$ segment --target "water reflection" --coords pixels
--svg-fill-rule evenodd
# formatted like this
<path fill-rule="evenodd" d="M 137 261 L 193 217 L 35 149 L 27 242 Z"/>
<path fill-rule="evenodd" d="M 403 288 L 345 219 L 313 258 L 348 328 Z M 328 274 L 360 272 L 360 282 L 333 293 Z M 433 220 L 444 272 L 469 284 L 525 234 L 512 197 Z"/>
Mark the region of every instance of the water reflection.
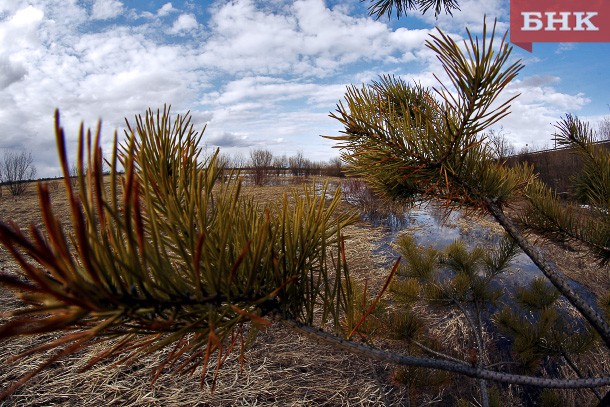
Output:
<path fill-rule="evenodd" d="M 373 254 L 384 259 L 384 266 L 390 267 L 400 255 L 394 244 L 401 235 L 408 234 L 414 238 L 417 244 L 441 250 L 456 240 L 463 239 L 470 249 L 479 246 L 493 248 L 499 241 L 503 233 L 499 228 L 493 228 L 489 226 L 494 224 L 491 219 L 464 216 L 461 212 L 455 210 L 446 217 L 443 209 L 431 204 L 426 206 L 418 206 L 400 211 L 375 210 L 362 213 L 361 219 L 376 227 L 381 227 L 385 230 L 382 238 L 371 241 L 374 247 Z M 525 253 L 521 252 L 513 261 L 509 270 L 497 277 L 494 286 L 502 288 L 505 296 L 512 296 L 516 289 L 520 287 L 528 286 L 533 279 L 543 275 L 539 269 Z M 595 303 L 595 299 L 589 291 L 577 282 L 569 279 L 569 285 L 591 303 Z"/>

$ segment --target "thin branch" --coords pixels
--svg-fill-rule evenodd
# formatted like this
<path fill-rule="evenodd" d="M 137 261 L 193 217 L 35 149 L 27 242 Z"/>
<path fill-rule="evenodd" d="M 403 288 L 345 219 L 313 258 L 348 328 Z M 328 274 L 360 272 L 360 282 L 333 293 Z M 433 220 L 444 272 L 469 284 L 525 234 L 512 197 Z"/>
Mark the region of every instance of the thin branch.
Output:
<path fill-rule="evenodd" d="M 524 236 L 496 203 L 488 198 L 484 198 L 490 212 L 498 222 L 514 240 L 549 280 L 558 290 L 587 320 L 601 337 L 607 346 L 610 347 L 610 327 L 601 314 L 595 309 L 569 286 L 567 277 L 546 261 L 538 249 L 528 242 Z"/>
<path fill-rule="evenodd" d="M 336 348 L 386 363 L 442 370 L 461 374 L 469 377 L 519 385 L 527 385 L 548 388 L 571 389 L 600 387 L 610 385 L 610 376 L 593 378 L 577 379 L 554 379 L 504 373 L 446 360 L 442 360 L 426 357 L 401 355 L 391 352 L 372 348 L 362 344 L 346 340 L 310 326 L 305 326 L 294 320 L 283 319 L 279 321 L 283 326 L 316 340 L 324 342 Z"/>
<path fill-rule="evenodd" d="M 562 356 L 566 362 L 567 362 L 570 367 L 576 374 L 579 378 L 583 378 L 584 376 L 580 369 L 578 367 L 575 363 L 569 356 L 566 352 L 562 352 Z M 602 396 L 598 389 L 593 388 L 591 390 L 599 400 L 602 400 Z"/>
<path fill-rule="evenodd" d="M 454 304 L 461 310 L 472 330 L 474 334 L 479 356 L 476 362 L 477 368 L 483 368 L 485 357 L 485 351 L 482 337 L 480 315 L 479 307 L 476 300 L 474 301 L 477 315 L 477 324 L 475 324 L 465 307 L 457 300 L 453 299 Z M 481 378 L 480 377 L 479 382 L 481 394 L 481 400 L 483 407 L 489 407 L 489 396 L 487 384 L 485 379 Z"/>
<path fill-rule="evenodd" d="M 424 351 L 438 357 L 468 366 L 470 365 L 466 362 L 457 358 L 455 358 L 449 355 L 436 351 L 432 349 L 413 339 L 411 339 L 411 342 L 418 347 Z"/>

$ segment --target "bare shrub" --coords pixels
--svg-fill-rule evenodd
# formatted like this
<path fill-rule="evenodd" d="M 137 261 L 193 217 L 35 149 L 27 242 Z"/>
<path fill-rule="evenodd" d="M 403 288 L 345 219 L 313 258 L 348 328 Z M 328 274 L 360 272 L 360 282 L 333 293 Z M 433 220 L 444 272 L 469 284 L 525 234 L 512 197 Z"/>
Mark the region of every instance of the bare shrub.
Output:
<path fill-rule="evenodd" d="M 344 198 L 347 202 L 360 208 L 361 210 L 366 211 L 370 210 L 378 204 L 378 199 L 370 188 L 363 179 L 350 177 L 341 182 L 341 187 Z"/>
<path fill-rule="evenodd" d="M 290 170 L 294 176 L 304 176 L 304 168 L 306 159 L 305 158 L 302 151 L 298 151 L 295 155 L 288 158 L 288 163 Z"/>
<path fill-rule="evenodd" d="M 492 129 L 488 132 L 487 139 L 491 146 L 494 153 L 499 160 L 503 160 L 510 156 L 514 155 L 516 151 L 514 145 L 511 144 L 506 135 L 503 128 L 497 131 Z"/>
<path fill-rule="evenodd" d="M 598 125 L 597 134 L 597 139 L 601 141 L 606 140 L 610 140 L 610 116 L 607 116 L 602 119 Z"/>
<path fill-rule="evenodd" d="M 343 172 L 344 163 L 343 162 L 340 157 L 334 157 L 329 160 L 325 167 L 326 176 L 327 175 L 333 177 L 343 177 L 345 176 Z"/>
<path fill-rule="evenodd" d="M 73 188 L 77 188 L 78 186 L 78 168 L 76 164 L 72 164 L 69 170 L 70 182 Z"/>
<path fill-rule="evenodd" d="M 264 185 L 268 177 L 270 171 L 273 158 L 273 155 L 271 151 L 264 149 L 255 149 L 250 151 L 250 156 L 252 167 L 255 185 Z"/>
<path fill-rule="evenodd" d="M 274 157 L 273 161 L 273 165 L 274 172 L 276 176 L 280 176 L 285 173 L 286 170 L 288 166 L 288 159 L 286 155 L 285 154 L 283 155 Z"/>
<path fill-rule="evenodd" d="M 26 190 L 26 182 L 34 178 L 36 174 L 36 169 L 33 163 L 33 158 L 31 152 L 22 151 L 17 153 L 9 150 L 4 153 L 4 159 L 1 165 L 2 178 L 12 196 L 16 196 L 24 194 Z"/>

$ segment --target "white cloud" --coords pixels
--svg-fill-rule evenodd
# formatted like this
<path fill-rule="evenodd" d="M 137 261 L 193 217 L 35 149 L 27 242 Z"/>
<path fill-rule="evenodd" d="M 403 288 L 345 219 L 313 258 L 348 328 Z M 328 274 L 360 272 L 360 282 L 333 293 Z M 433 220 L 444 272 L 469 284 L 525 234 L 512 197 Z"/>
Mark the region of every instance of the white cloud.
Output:
<path fill-rule="evenodd" d="M 173 103 L 175 111 L 183 111 L 195 103 L 196 95 L 205 85 L 205 74 L 197 74 L 194 51 L 183 45 L 167 45 L 157 42 L 143 34 L 141 27 L 116 26 L 109 30 L 98 32 L 84 30 L 81 25 L 88 18 L 83 9 L 65 2 L 65 18 L 77 24 L 73 25 L 56 24 L 57 4 L 48 3 L 17 10 L 0 23 L 0 144 L 0 148 L 27 148 L 33 151 L 41 176 L 58 175 L 53 133 L 53 110 L 60 107 L 68 139 L 68 145 L 73 151 L 79 121 L 85 120 L 86 125 L 94 127 L 98 119 L 104 118 L 104 143 L 108 146 L 114 129 L 124 127 L 123 118 L 142 113 L 149 107 L 156 108 L 166 103 Z"/>
<path fill-rule="evenodd" d="M 278 78 L 268 77 L 246 77 L 228 83 L 219 97 L 215 99 L 215 103 L 226 104 L 231 104 L 252 99 L 264 100 L 274 102 L 302 98 L 310 93 L 317 86 L 311 84 L 290 82 Z"/>
<path fill-rule="evenodd" d="M 3 89 L 10 85 L 23 79 L 27 72 L 27 71 L 24 65 L 18 62 L 11 61 L 9 57 L 5 55 L 0 55 L 0 89 Z"/>
<path fill-rule="evenodd" d="M 250 147 L 256 144 L 253 141 L 249 140 L 247 135 L 243 135 L 226 132 L 215 135 L 206 139 L 208 144 L 218 147 Z"/>
<path fill-rule="evenodd" d="M 114 129 L 123 127 L 123 119 L 170 102 L 175 113 L 191 109 L 195 127 L 210 123 L 203 139 L 232 153 L 247 153 L 247 148 L 270 147 L 275 153 L 292 155 L 301 149 L 311 159 L 326 159 L 337 155 L 330 141 L 319 138 L 319 134 L 338 134 L 341 125 L 327 116 L 344 94 L 347 84 L 368 82 L 383 73 L 401 74 L 404 79 L 427 86 L 437 86 L 432 73 L 445 77 L 435 55 L 423 45 L 430 29 L 391 28 L 385 20 L 376 21 L 364 15 L 354 16 L 346 5 L 331 7 L 322 0 L 273 1 L 237 0 L 216 3 L 209 9 L 210 21 L 204 21 L 199 10 L 177 0 L 149 10 L 133 9 L 135 2 L 58 0 L 29 0 L 29 6 L 10 4 L 0 21 L 0 148 L 29 148 L 35 154 L 40 176 L 58 175 L 52 128 L 53 110 L 59 107 L 67 130 L 68 146 L 74 152 L 78 123 L 84 119 L 89 126 L 95 126 L 97 118 L 103 118 L 104 143 L 108 146 Z M 502 123 L 516 143 L 530 143 L 552 132 L 552 125 L 564 112 L 581 109 L 589 103 L 587 95 L 561 92 L 562 82 L 557 76 L 521 76 L 507 91 L 508 96 L 519 92 L 523 95 L 514 103 L 513 114 Z M 466 7 L 481 7 L 486 10 L 501 9 L 499 1 L 465 0 L 459 21 L 478 21 L 480 12 Z M 110 19 L 117 16 L 118 4 L 130 23 L 108 26 L 90 23 L 94 15 Z M 82 4 L 94 4 L 89 10 Z"/>
<path fill-rule="evenodd" d="M 169 31 L 172 34 L 177 34 L 187 32 L 198 28 L 199 25 L 194 15 L 190 14 L 181 14 L 176 20 Z"/>
<path fill-rule="evenodd" d="M 166 16 L 175 11 L 176 11 L 173 7 L 172 3 L 170 1 L 169 3 L 165 3 L 157 12 L 157 15 L 161 17 Z"/>
<path fill-rule="evenodd" d="M 396 62 L 402 59 L 412 59 L 409 53 L 423 47 L 422 34 L 425 30 L 412 30 L 402 29 L 395 35 L 385 23 L 365 17 L 354 17 L 344 14 L 343 8 L 328 9 L 322 0 L 300 0 L 279 9 L 266 9 L 251 0 L 236 0 L 217 7 L 214 11 L 209 25 L 210 37 L 203 50 L 201 58 L 205 65 L 234 74 L 255 74 L 270 75 L 285 74 L 319 76 L 330 75 L 350 64 L 360 61 Z"/>
<path fill-rule="evenodd" d="M 30 6 L 17 10 L 11 17 L 4 21 L 0 22 L 0 42 L 2 45 L 2 51 L 13 50 L 17 50 L 23 48 L 31 48 L 36 47 L 39 43 L 38 33 L 37 31 L 40 24 L 44 17 L 44 11 L 31 5 Z"/>
<path fill-rule="evenodd" d="M 43 11 L 31 5 L 27 7 L 19 10 L 10 18 L 10 23 L 16 27 L 24 27 L 32 25 L 33 23 L 37 23 L 41 21 L 44 15 Z"/>
<path fill-rule="evenodd" d="M 560 83 L 560 78 L 553 76 L 531 76 L 520 80 L 516 80 L 509 86 L 508 91 L 521 94 L 518 102 L 529 106 L 542 105 L 554 110 L 563 112 L 580 110 L 584 106 L 591 101 L 583 94 L 579 93 L 572 95 L 557 91 L 554 87 L 549 85 Z"/>
<path fill-rule="evenodd" d="M 560 92 L 556 88 L 561 82 L 560 78 L 555 76 L 531 76 L 516 80 L 507 87 L 505 98 L 517 94 L 521 95 L 512 103 L 511 114 L 501 122 L 510 139 L 519 149 L 525 145 L 541 147 L 545 145 L 551 146 L 552 141 L 552 135 L 555 131 L 554 124 L 567 112 L 576 113 L 589 103 L 590 99 L 581 93 L 571 94 Z"/>
<path fill-rule="evenodd" d="M 92 7 L 92 11 L 91 18 L 95 20 L 105 20 L 114 18 L 120 15 L 123 10 L 123 5 L 121 1 L 115 0 L 95 0 L 95 1 Z"/>

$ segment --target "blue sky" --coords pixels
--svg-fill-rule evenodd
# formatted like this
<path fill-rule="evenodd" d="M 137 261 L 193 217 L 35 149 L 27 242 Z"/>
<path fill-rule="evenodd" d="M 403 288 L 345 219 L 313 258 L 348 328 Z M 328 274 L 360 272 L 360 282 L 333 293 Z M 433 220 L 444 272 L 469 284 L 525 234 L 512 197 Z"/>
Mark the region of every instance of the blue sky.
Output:
<path fill-rule="evenodd" d="M 453 17 L 428 15 L 376 21 L 365 13 L 367 4 L 356 0 L 185 1 L 55 0 L 0 0 L 0 149 L 31 149 L 41 176 L 59 176 L 53 133 L 53 110 L 59 108 L 67 131 L 70 149 L 74 152 L 77 128 L 81 121 L 93 128 L 100 117 L 103 121 L 104 147 L 109 147 L 115 128 L 122 134 L 124 119 L 170 103 L 175 113 L 191 111 L 197 129 L 207 125 L 205 139 L 210 151 L 218 145 L 225 154 L 247 157 L 250 149 L 263 148 L 290 156 L 301 150 L 311 160 L 326 160 L 339 154 L 330 141 L 318 136 L 339 134 L 339 123 L 328 117 L 349 84 L 363 84 L 375 79 L 381 74 L 394 74 L 426 86 L 437 86 L 432 74 L 442 74 L 442 69 L 432 53 L 423 44 L 436 25 L 456 38 L 464 37 L 466 25 L 477 35 L 481 32 L 483 17 L 498 18 L 500 31 L 508 30 L 509 2 L 501 0 L 464 0 Z M 610 43 L 534 44 L 533 54 L 515 47 L 512 58 L 522 60 L 526 67 L 506 91 L 506 96 L 522 93 L 513 105 L 513 113 L 499 124 L 515 147 L 551 145 L 552 124 L 568 111 L 594 123 L 609 115 Z"/>

